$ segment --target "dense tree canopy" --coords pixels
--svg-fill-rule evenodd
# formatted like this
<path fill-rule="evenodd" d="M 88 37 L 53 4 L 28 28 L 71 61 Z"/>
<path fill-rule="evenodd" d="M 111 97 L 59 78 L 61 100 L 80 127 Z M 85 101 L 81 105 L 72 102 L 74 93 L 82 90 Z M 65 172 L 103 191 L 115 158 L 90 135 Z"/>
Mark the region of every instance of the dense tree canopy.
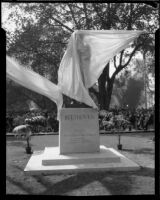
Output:
<path fill-rule="evenodd" d="M 142 3 L 62 3 L 9 3 L 9 8 L 12 10 L 9 16 L 9 20 L 13 20 L 16 24 L 17 27 L 14 33 L 7 31 L 7 54 L 15 57 L 24 64 L 29 66 L 37 72 L 48 78 L 55 83 L 57 83 L 57 73 L 61 59 L 67 46 L 67 42 L 72 32 L 77 29 L 99 30 L 103 29 L 128 30 L 144 30 L 150 33 L 154 33 L 158 26 L 158 9 Z M 123 69 L 127 67 L 138 50 L 142 52 L 145 56 L 150 55 L 151 61 L 148 67 L 153 68 L 154 60 L 154 34 L 142 34 L 132 45 L 132 48 L 124 50 L 118 55 L 114 57 L 113 61 L 114 71 L 111 76 L 109 75 L 111 66 L 108 63 L 98 81 L 99 85 L 99 93 L 98 97 L 101 108 L 109 109 L 109 107 L 114 83 L 116 77 Z"/>

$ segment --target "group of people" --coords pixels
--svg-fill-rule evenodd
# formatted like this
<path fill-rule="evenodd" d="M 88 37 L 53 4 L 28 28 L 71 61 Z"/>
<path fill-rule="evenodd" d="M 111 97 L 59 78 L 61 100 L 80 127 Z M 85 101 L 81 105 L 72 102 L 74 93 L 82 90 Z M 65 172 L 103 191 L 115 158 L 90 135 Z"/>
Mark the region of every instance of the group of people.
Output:
<path fill-rule="evenodd" d="M 105 113 L 106 112 L 103 112 L 102 116 L 100 112 L 99 116 L 99 119 L 100 129 L 110 130 L 111 129 L 120 129 L 124 130 L 128 128 L 130 130 L 134 129 L 137 130 L 148 130 L 149 126 L 150 127 L 154 128 L 154 110 L 152 109 L 139 109 L 132 111 L 128 109 L 113 109 Z"/>
<path fill-rule="evenodd" d="M 33 112 L 19 113 L 15 113 L 11 112 L 13 113 L 7 113 L 6 120 L 6 131 L 8 132 L 12 132 L 13 129 L 17 126 L 21 125 L 26 124 L 30 125 L 33 133 L 37 133 L 43 131 L 43 132 L 47 132 L 52 131 L 57 132 L 59 127 L 58 121 L 56 118 L 56 113 L 40 112 Z"/>
<path fill-rule="evenodd" d="M 139 109 L 132 111 L 128 109 L 111 109 L 113 110 L 105 111 L 102 115 L 100 110 L 99 113 L 99 124 L 100 130 L 104 129 L 105 130 L 120 129 L 124 130 L 126 129 L 133 130 L 131 129 L 140 130 L 146 130 L 150 127 L 154 128 L 154 111 L 153 109 L 147 110 L 143 109 Z M 59 123 L 57 119 L 56 118 L 56 113 L 42 112 L 29 112 L 31 111 L 24 113 L 7 113 L 6 120 L 6 131 L 11 133 L 14 128 L 15 127 L 23 124 L 27 124 L 31 125 L 32 131 L 33 133 L 37 133 L 43 131 L 43 132 L 47 132 L 51 131 L 57 132 L 59 128 Z"/>
<path fill-rule="evenodd" d="M 133 128 L 138 129 L 140 129 L 147 130 L 149 127 L 150 126 L 154 127 L 154 112 L 152 111 L 138 111 L 134 113 L 132 113 L 129 115 L 129 119 L 133 127 Z"/>

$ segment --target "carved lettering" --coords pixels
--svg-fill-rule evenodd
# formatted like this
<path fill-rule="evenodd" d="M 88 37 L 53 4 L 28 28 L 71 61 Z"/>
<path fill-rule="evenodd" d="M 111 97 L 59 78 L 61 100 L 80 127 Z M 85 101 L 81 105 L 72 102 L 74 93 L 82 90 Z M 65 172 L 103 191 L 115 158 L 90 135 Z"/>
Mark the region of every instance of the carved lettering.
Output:
<path fill-rule="evenodd" d="M 94 115 L 90 114 L 91 115 L 87 114 L 82 114 L 84 115 L 65 115 L 64 119 L 67 120 L 76 120 L 89 119 L 95 119 Z"/>

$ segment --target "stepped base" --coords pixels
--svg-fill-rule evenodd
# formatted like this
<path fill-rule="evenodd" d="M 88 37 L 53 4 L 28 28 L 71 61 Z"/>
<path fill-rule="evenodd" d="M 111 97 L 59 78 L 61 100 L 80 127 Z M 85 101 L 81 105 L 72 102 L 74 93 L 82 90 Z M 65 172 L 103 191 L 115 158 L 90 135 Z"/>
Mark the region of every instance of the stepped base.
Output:
<path fill-rule="evenodd" d="M 104 146 L 100 146 L 100 152 L 94 153 L 82 153 L 72 154 L 60 155 L 59 152 L 59 147 L 50 147 L 45 148 L 44 152 L 38 153 L 39 152 L 34 152 L 26 166 L 24 170 L 25 172 L 33 175 L 36 174 L 43 174 L 47 175 L 48 174 L 67 173 L 71 173 L 89 171 L 98 171 L 102 170 L 107 171 L 124 171 L 137 170 L 141 168 L 135 163 L 124 156 L 117 151 L 112 148 L 108 148 Z"/>
<path fill-rule="evenodd" d="M 49 165 L 67 165 L 82 164 L 101 163 L 107 163 L 120 162 L 120 157 L 116 156 L 113 152 L 107 149 L 106 147 L 102 146 L 100 148 L 100 152 L 92 153 L 77 153 L 71 154 L 59 155 L 59 148 L 52 148 L 54 147 L 49 148 L 45 148 L 43 155 L 44 159 L 42 159 L 42 165 L 48 166 Z"/>

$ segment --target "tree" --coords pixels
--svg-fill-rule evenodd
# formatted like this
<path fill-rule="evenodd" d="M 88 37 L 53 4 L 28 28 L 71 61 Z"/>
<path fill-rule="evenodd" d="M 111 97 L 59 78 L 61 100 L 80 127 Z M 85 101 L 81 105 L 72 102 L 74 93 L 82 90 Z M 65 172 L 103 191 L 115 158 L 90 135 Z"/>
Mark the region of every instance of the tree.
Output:
<path fill-rule="evenodd" d="M 28 108 L 26 102 L 27 99 L 26 98 L 23 94 L 22 96 L 21 93 L 19 89 L 20 89 L 14 82 L 7 79 L 6 90 L 6 94 L 7 98 L 6 99 L 7 107 L 7 111 L 10 110 L 14 111 L 19 109 L 20 110 L 26 111 Z"/>
<path fill-rule="evenodd" d="M 108 11 L 107 13 L 109 17 L 107 19 L 111 17 L 112 21 L 108 20 L 105 25 L 102 26 L 107 29 L 114 28 L 116 24 L 118 28 L 124 28 L 128 30 L 131 30 L 136 27 L 137 29 L 148 28 L 146 29 L 152 28 L 150 30 L 154 31 L 153 27 L 145 27 L 145 23 L 143 21 L 142 23 L 142 18 L 143 14 L 145 16 L 144 21 L 146 17 L 147 19 L 151 18 L 152 14 L 151 13 L 147 16 L 149 10 L 154 10 L 150 7 L 147 11 L 147 6 L 142 4 L 133 4 L 129 3 L 131 4 L 126 4 L 116 5 L 118 6 L 112 4 L 108 4 Z M 148 35 L 146 35 L 141 37 L 141 41 L 134 42 L 132 51 L 129 55 L 128 52 L 123 50 L 120 54 L 120 55 L 114 57 L 114 62 L 115 72 L 111 75 L 113 76 L 109 77 L 109 63 L 104 70 L 99 79 L 99 83 L 100 101 L 101 109 L 108 109 L 109 107 L 110 102 L 113 88 L 114 81 L 117 75 L 120 71 L 128 66 L 131 60 L 135 53 L 139 48 L 144 49 L 148 48 L 148 46 L 143 44 L 147 44 L 151 43 L 152 36 Z M 120 17 L 118 21 L 116 20 L 118 16 L 113 13 L 121 12 L 119 16 L 119 18 Z M 95 9 L 98 15 L 98 7 L 94 6 Z M 103 18 L 102 21 L 104 21 L 104 16 L 101 15 L 98 17 Z M 117 66 L 117 59 L 119 59 L 119 63 Z M 125 60 L 128 56 L 128 59 L 125 63 Z M 102 93 L 104 92 L 106 88 L 106 93 Z M 107 81 L 107 87 L 105 84 Z M 113 15 L 112 17 L 110 16 Z"/>
<path fill-rule="evenodd" d="M 44 96 L 41 95 L 21 86 L 22 85 L 16 84 L 16 83 L 12 81 L 7 78 L 6 89 L 6 96 L 7 110 L 18 111 L 28 111 L 28 100 L 31 100 L 37 104 L 40 109 L 45 110 L 56 110 L 56 104 L 54 103 L 49 99 Z"/>
<path fill-rule="evenodd" d="M 115 79 L 113 89 L 112 96 L 114 99 L 115 97 L 118 102 L 118 105 L 121 107 L 125 107 L 127 105 L 124 97 L 126 92 L 128 88 L 127 89 L 129 79 L 131 78 L 131 71 L 126 69 L 124 70 L 122 70 L 119 74 L 117 78 Z M 114 103 L 115 102 L 111 103 L 114 104 Z M 111 100 L 112 102 L 112 99 Z"/>
<path fill-rule="evenodd" d="M 11 3 L 9 4 L 13 7 L 17 6 L 24 11 L 23 12 L 34 16 L 36 21 L 29 19 L 25 16 L 21 16 L 16 12 L 12 13 L 12 18 L 13 16 L 17 19 L 17 23 L 21 23 L 21 29 L 16 32 L 14 40 L 10 42 L 8 53 L 11 55 L 16 54 L 22 62 L 30 64 L 32 68 L 36 70 L 43 75 L 47 73 L 47 69 L 51 74 L 51 80 L 56 83 L 57 81 L 57 72 L 61 57 L 66 47 L 66 42 L 72 32 L 76 29 L 108 29 L 124 30 L 122 29 L 131 30 L 145 30 L 150 32 L 154 32 L 158 26 L 158 10 L 142 3 L 70 3 L 66 4 L 60 3 L 40 3 L 38 4 L 34 3 L 30 4 L 24 3 L 25 4 Z M 128 49 L 123 51 L 113 59 L 115 70 L 111 77 L 109 76 L 110 68 L 110 62 L 106 65 L 103 72 L 99 78 L 98 82 L 99 88 L 99 95 L 98 95 L 100 107 L 102 109 L 108 109 L 110 104 L 111 97 L 115 79 L 119 72 L 128 66 L 137 51 L 138 50 L 147 49 L 146 44 L 150 44 L 151 47 L 154 47 L 153 41 L 154 39 L 151 34 L 143 35 L 136 41 L 132 45 L 132 50 L 130 53 Z"/>
<path fill-rule="evenodd" d="M 116 79 L 114 83 L 113 92 L 113 102 L 115 97 L 118 101 L 120 107 L 126 107 L 126 105 L 129 105 L 129 108 L 136 108 L 139 106 L 144 106 L 145 102 L 145 90 L 144 92 L 145 87 L 144 87 L 146 84 L 147 94 L 147 105 L 152 104 L 154 93 L 154 85 L 153 81 L 154 77 L 152 73 L 148 70 L 151 68 L 147 66 L 151 63 L 146 62 L 146 68 L 148 69 L 147 74 L 146 78 L 144 83 L 144 62 L 139 57 L 138 61 L 137 59 L 125 69 L 120 72 Z M 147 57 L 147 60 L 150 61 L 150 57 Z M 136 92 L 136 89 L 140 91 Z M 133 103 L 132 101 L 133 98 Z"/>
<path fill-rule="evenodd" d="M 129 109 L 135 109 L 138 105 L 141 95 L 141 93 L 144 87 L 144 83 L 142 79 L 138 79 L 130 78 L 128 82 L 128 86 L 123 98 L 124 98 L 124 105 L 127 106 L 128 104 Z"/>

